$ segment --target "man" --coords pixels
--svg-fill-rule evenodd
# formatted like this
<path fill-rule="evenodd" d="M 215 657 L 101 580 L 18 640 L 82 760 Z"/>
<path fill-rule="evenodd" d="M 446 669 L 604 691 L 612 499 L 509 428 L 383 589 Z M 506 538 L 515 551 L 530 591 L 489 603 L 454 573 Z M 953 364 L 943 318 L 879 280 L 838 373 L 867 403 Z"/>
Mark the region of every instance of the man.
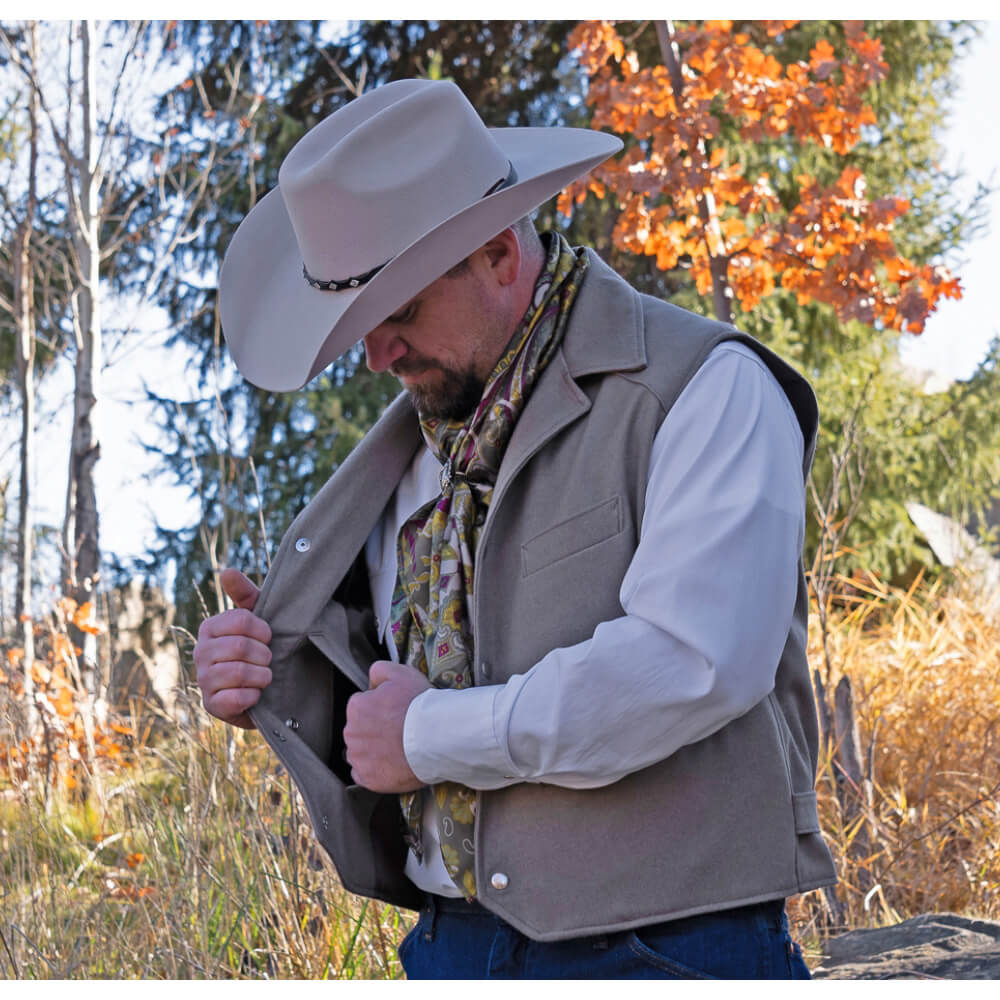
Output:
<path fill-rule="evenodd" d="M 290 527 L 261 591 L 233 569 L 221 579 L 237 608 L 204 621 L 194 655 L 207 709 L 229 723 L 257 727 L 290 771 L 347 889 L 422 910 L 399 953 L 410 977 L 808 977 L 788 934 L 783 898 L 834 881 L 833 863 L 819 833 L 815 795 L 816 721 L 804 650 L 807 599 L 802 571 L 804 480 L 814 445 L 816 406 L 807 384 L 773 354 L 733 329 L 638 294 L 589 251 L 573 250 L 555 233 L 537 237 L 526 213 L 621 147 L 618 139 L 585 129 L 487 129 L 453 84 L 403 80 L 361 96 L 307 133 L 283 162 L 278 185 L 248 216 L 233 239 L 220 277 L 220 306 L 227 342 L 244 376 L 270 390 L 296 389 L 360 338 L 371 370 L 394 372 L 406 390 Z"/>

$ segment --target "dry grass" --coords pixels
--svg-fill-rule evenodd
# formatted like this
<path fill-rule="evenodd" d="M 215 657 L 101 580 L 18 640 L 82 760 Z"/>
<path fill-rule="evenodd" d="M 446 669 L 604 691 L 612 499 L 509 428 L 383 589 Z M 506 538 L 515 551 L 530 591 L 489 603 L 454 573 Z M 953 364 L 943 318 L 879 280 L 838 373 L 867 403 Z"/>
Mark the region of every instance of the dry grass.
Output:
<path fill-rule="evenodd" d="M 26 978 L 398 978 L 401 974 L 395 950 L 412 917 L 343 892 L 324 853 L 315 846 L 304 809 L 260 739 L 210 722 L 196 704 L 188 709 L 192 722 L 158 747 L 139 747 L 130 768 L 102 760 L 103 780 L 84 783 L 90 798 L 79 802 L 80 789 L 44 795 L 40 781 L 17 782 L 12 769 L 0 776 L 0 976 Z M 791 901 L 790 910 L 797 935 L 818 951 L 824 934 L 844 928 L 882 925 L 923 912 L 948 910 L 1000 920 L 1000 623 L 988 621 L 971 598 L 927 588 L 908 593 L 873 585 L 861 592 L 856 586 L 831 615 L 828 640 L 835 684 L 839 672 L 851 677 L 869 786 L 860 814 L 852 821 L 836 793 L 829 754 L 819 779 L 823 826 L 843 879 L 837 891 L 844 921 L 838 926 L 819 891 Z M 812 663 L 822 668 L 821 638 L 813 616 Z M 11 719 L 0 719 L 0 733 L 10 733 Z"/>
<path fill-rule="evenodd" d="M 834 770 L 828 752 L 818 782 L 824 832 L 836 858 L 841 880 L 838 890 L 849 928 L 881 926 L 925 912 L 949 911 L 1000 920 L 1000 622 L 983 614 L 981 600 L 956 586 L 944 593 L 937 587 L 899 591 L 871 582 L 861 590 L 856 586 L 830 621 L 829 647 L 834 668 L 828 690 L 846 673 L 853 687 L 865 780 L 857 798 L 862 808 L 853 818 L 835 792 Z M 814 938 L 818 926 L 833 931 L 818 892 L 796 901 L 791 911 L 803 937 Z M 813 616 L 810 658 L 815 667 L 823 663 L 819 625 Z"/>
<path fill-rule="evenodd" d="M 135 767 L 108 781 L 105 806 L 50 797 L 47 812 L 39 788 L 6 788 L 0 801 L 0 976 L 24 978 L 398 978 L 402 973 L 394 950 L 410 919 L 393 908 L 348 895 L 338 884 L 329 861 L 313 841 L 305 812 L 258 736 L 228 733 L 202 718 L 203 726 L 185 732 L 166 749 L 144 749 Z"/>

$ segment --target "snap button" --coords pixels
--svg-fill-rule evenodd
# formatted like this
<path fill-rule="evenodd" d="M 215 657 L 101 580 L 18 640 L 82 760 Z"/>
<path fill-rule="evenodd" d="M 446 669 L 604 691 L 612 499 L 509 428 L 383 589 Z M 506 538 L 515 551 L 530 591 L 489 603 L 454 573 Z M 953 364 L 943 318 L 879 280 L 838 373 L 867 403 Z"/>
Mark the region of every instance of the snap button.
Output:
<path fill-rule="evenodd" d="M 297 719 L 293 718 L 288 718 L 285 722 L 286 727 L 295 730 L 299 730 L 299 723 Z"/>
<path fill-rule="evenodd" d="M 302 537 L 295 542 L 295 547 L 298 552 L 303 553 L 308 551 L 311 547 L 311 542 L 308 538 Z"/>
<path fill-rule="evenodd" d="M 506 889 L 509 885 L 509 878 L 505 873 L 497 872 L 492 874 L 490 879 L 491 885 L 495 890 L 502 891 Z"/>

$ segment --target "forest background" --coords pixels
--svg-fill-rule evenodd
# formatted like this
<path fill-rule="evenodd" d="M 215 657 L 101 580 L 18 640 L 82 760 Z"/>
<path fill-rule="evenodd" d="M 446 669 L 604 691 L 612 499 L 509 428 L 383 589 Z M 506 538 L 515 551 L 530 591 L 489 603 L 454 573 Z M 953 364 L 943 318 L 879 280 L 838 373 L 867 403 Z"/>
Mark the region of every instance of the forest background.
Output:
<path fill-rule="evenodd" d="M 285 526 L 370 426 L 399 387 L 350 352 L 297 394 L 269 395 L 239 380 L 220 340 L 215 304 L 217 266 L 239 219 L 275 183 L 281 159 L 303 131 L 361 90 L 406 75 L 455 79 L 490 125 L 592 125 L 623 135 L 626 153 L 540 211 L 538 223 L 594 247 L 637 287 L 708 315 L 730 318 L 809 374 L 824 417 L 811 488 L 807 562 L 815 608 L 811 641 L 824 743 L 820 793 L 842 885 L 793 902 L 795 922 L 817 961 L 829 933 L 941 908 L 1000 917 L 997 614 L 965 575 L 944 572 L 905 508 L 916 501 L 995 541 L 985 529 L 1000 481 L 997 342 L 966 377 L 935 392 L 900 363 L 899 352 L 944 299 L 962 295 L 952 269 L 985 224 L 988 188 L 965 186 L 940 145 L 961 60 L 981 31 L 965 22 L 357 22 L 251 22 L 3 23 L 0 124 L 0 393 L 10 474 L 0 482 L 0 612 L 4 658 L 0 689 L 0 834 L 4 846 L 0 962 L 8 975 L 399 975 L 392 947 L 407 916 L 346 897 L 311 843 L 302 806 L 256 740 L 214 726 L 183 687 L 199 618 L 223 605 L 215 574 L 227 564 L 261 576 Z M 117 365 L 142 386 L 149 419 L 133 429 L 150 453 L 148 483 L 101 498 L 101 403 Z M 131 519 L 148 489 L 178 498 L 138 552 L 111 552 L 100 542 L 108 520 Z M 181 691 L 138 690 L 120 677 L 124 652 L 131 667 L 172 660 Z M 72 418 L 64 441 L 52 408 L 62 379 Z M 36 516 L 57 491 L 65 501 L 59 518 Z"/>

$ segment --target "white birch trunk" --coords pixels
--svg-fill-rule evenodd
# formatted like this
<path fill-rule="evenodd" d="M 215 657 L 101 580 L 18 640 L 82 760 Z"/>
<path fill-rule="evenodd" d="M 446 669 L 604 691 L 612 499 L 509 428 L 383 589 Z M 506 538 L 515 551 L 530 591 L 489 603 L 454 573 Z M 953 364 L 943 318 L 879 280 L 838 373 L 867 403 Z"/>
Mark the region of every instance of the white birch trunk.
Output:
<path fill-rule="evenodd" d="M 71 441 L 64 536 L 71 594 L 80 604 L 92 599 L 100 570 L 99 528 L 94 471 L 101 452 L 96 424 L 102 354 L 102 333 L 100 309 L 100 200 L 102 176 L 99 164 L 93 53 L 90 21 L 80 24 L 82 67 L 82 139 L 74 170 L 67 170 L 67 177 L 75 176 L 77 188 L 66 193 L 77 211 L 71 214 L 75 225 L 74 239 L 80 283 L 73 300 L 76 344 L 73 427 Z M 99 685 L 96 636 L 82 633 L 79 640 L 83 651 L 82 676 L 87 692 L 96 698 Z"/>

